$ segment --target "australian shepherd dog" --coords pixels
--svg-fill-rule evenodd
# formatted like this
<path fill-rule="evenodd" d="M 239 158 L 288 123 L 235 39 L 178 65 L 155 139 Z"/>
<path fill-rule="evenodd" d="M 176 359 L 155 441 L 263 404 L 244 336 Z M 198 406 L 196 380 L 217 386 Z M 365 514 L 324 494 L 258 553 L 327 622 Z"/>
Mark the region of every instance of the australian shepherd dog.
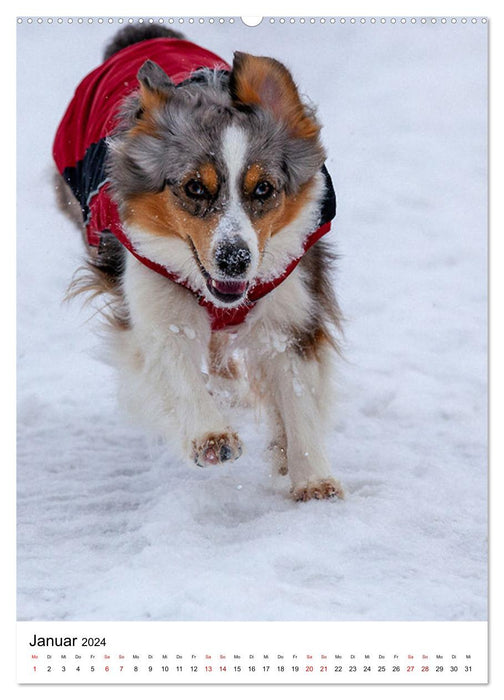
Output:
<path fill-rule="evenodd" d="M 289 70 L 275 59 L 236 52 L 232 65 L 165 27 L 136 25 L 121 30 L 108 47 L 102 64 L 81 81 L 58 129 L 53 152 L 59 173 L 74 197 L 87 249 L 86 273 L 75 278 L 72 292 L 85 291 L 104 300 L 113 334 L 115 359 L 120 375 L 120 399 L 162 437 L 177 435 L 188 461 L 202 467 L 232 462 L 242 455 L 242 442 L 227 414 L 211 382 L 247 383 L 248 393 L 264 405 L 272 427 L 268 451 L 274 469 L 290 478 L 290 495 L 297 501 L 343 497 L 343 489 L 331 475 L 330 462 L 324 446 L 324 418 L 330 405 L 332 356 L 338 351 L 341 317 L 333 289 L 332 265 L 334 257 L 324 236 L 335 213 L 335 199 L 314 108 L 301 99 Z"/>

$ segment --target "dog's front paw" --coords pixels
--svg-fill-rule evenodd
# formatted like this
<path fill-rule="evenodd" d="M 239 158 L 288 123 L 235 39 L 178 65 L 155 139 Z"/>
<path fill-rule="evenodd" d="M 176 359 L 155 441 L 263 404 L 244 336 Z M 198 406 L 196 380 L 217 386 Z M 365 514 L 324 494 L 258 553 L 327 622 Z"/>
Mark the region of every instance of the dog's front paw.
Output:
<path fill-rule="evenodd" d="M 207 433 L 202 438 L 193 440 L 192 447 L 192 457 L 194 462 L 201 467 L 205 467 L 238 459 L 242 453 L 242 446 L 239 438 L 237 434 L 233 432 L 225 432 L 223 433 Z"/>
<path fill-rule="evenodd" d="M 307 501 L 313 499 L 325 499 L 336 498 L 344 499 L 344 492 L 340 483 L 332 477 L 327 477 L 323 479 L 310 480 L 292 487 L 291 492 L 292 498 L 296 501 Z"/>

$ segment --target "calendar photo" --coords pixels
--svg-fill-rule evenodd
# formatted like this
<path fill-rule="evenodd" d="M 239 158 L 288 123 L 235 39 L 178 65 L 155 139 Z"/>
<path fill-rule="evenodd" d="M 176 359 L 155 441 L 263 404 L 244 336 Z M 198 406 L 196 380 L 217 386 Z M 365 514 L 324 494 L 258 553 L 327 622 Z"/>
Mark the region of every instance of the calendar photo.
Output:
<path fill-rule="evenodd" d="M 487 416 L 488 20 L 482 17 L 381 16 L 161 17 L 32 15 L 17 18 L 17 620 L 23 632 L 19 655 L 24 682 L 121 682 L 116 655 L 125 653 L 124 672 L 161 682 L 249 682 L 350 682 L 353 664 L 361 682 L 366 667 L 378 682 L 473 683 L 475 652 L 468 632 L 455 660 L 429 642 L 413 663 L 395 637 L 381 661 L 378 649 L 331 648 L 334 630 L 359 631 L 361 625 L 443 625 L 450 635 L 478 624 L 478 639 L 486 639 L 488 587 Z M 191 647 L 216 628 L 224 646 L 231 622 L 260 636 L 252 651 L 243 637 L 239 661 L 230 662 L 232 649 Z M 192 638 L 165 653 L 161 641 L 133 664 L 136 623 L 160 640 L 164 628 Z M 325 630 L 317 639 L 305 638 L 304 630 Z M 264 650 L 273 663 L 248 658 Z M 83 660 L 76 676 L 76 649 Z"/>

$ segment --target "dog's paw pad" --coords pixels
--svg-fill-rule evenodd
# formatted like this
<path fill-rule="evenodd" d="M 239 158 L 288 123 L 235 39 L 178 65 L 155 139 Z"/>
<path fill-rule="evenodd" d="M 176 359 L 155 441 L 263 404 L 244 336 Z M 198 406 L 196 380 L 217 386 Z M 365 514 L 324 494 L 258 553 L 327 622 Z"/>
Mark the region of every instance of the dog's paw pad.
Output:
<path fill-rule="evenodd" d="M 331 477 L 315 481 L 309 481 L 297 486 L 293 487 L 291 491 L 292 498 L 296 501 L 306 501 L 314 499 L 318 500 L 336 498 L 344 499 L 344 492 L 339 482 Z"/>
<path fill-rule="evenodd" d="M 233 454 L 231 448 L 228 444 L 224 444 L 220 449 L 219 456 L 219 462 L 223 462 L 234 459 L 233 458 Z"/>
<path fill-rule="evenodd" d="M 218 464 L 222 464 L 228 461 L 233 461 L 239 458 L 242 453 L 242 447 L 237 433 L 227 432 L 219 434 L 207 434 L 202 439 L 193 441 L 192 446 L 192 454 L 193 460 L 198 466 L 203 467 Z"/>

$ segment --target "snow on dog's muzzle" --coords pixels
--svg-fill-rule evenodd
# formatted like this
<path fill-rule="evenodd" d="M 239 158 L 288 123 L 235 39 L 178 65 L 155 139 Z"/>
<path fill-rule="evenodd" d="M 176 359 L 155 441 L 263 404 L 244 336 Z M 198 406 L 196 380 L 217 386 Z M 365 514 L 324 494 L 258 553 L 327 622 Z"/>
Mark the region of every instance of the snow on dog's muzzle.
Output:
<path fill-rule="evenodd" d="M 236 237 L 231 240 L 227 240 L 220 242 L 215 251 L 215 262 L 220 272 L 227 277 L 240 277 L 245 274 L 251 262 L 251 251 L 243 239 Z"/>
<path fill-rule="evenodd" d="M 219 276 L 215 278 L 209 275 L 207 279 L 207 288 L 215 298 L 224 303 L 235 303 L 243 297 L 250 283 L 244 277 L 249 269 L 252 258 L 251 252 L 245 241 L 238 236 L 222 241 L 216 247 L 214 255 L 214 265 Z"/>

